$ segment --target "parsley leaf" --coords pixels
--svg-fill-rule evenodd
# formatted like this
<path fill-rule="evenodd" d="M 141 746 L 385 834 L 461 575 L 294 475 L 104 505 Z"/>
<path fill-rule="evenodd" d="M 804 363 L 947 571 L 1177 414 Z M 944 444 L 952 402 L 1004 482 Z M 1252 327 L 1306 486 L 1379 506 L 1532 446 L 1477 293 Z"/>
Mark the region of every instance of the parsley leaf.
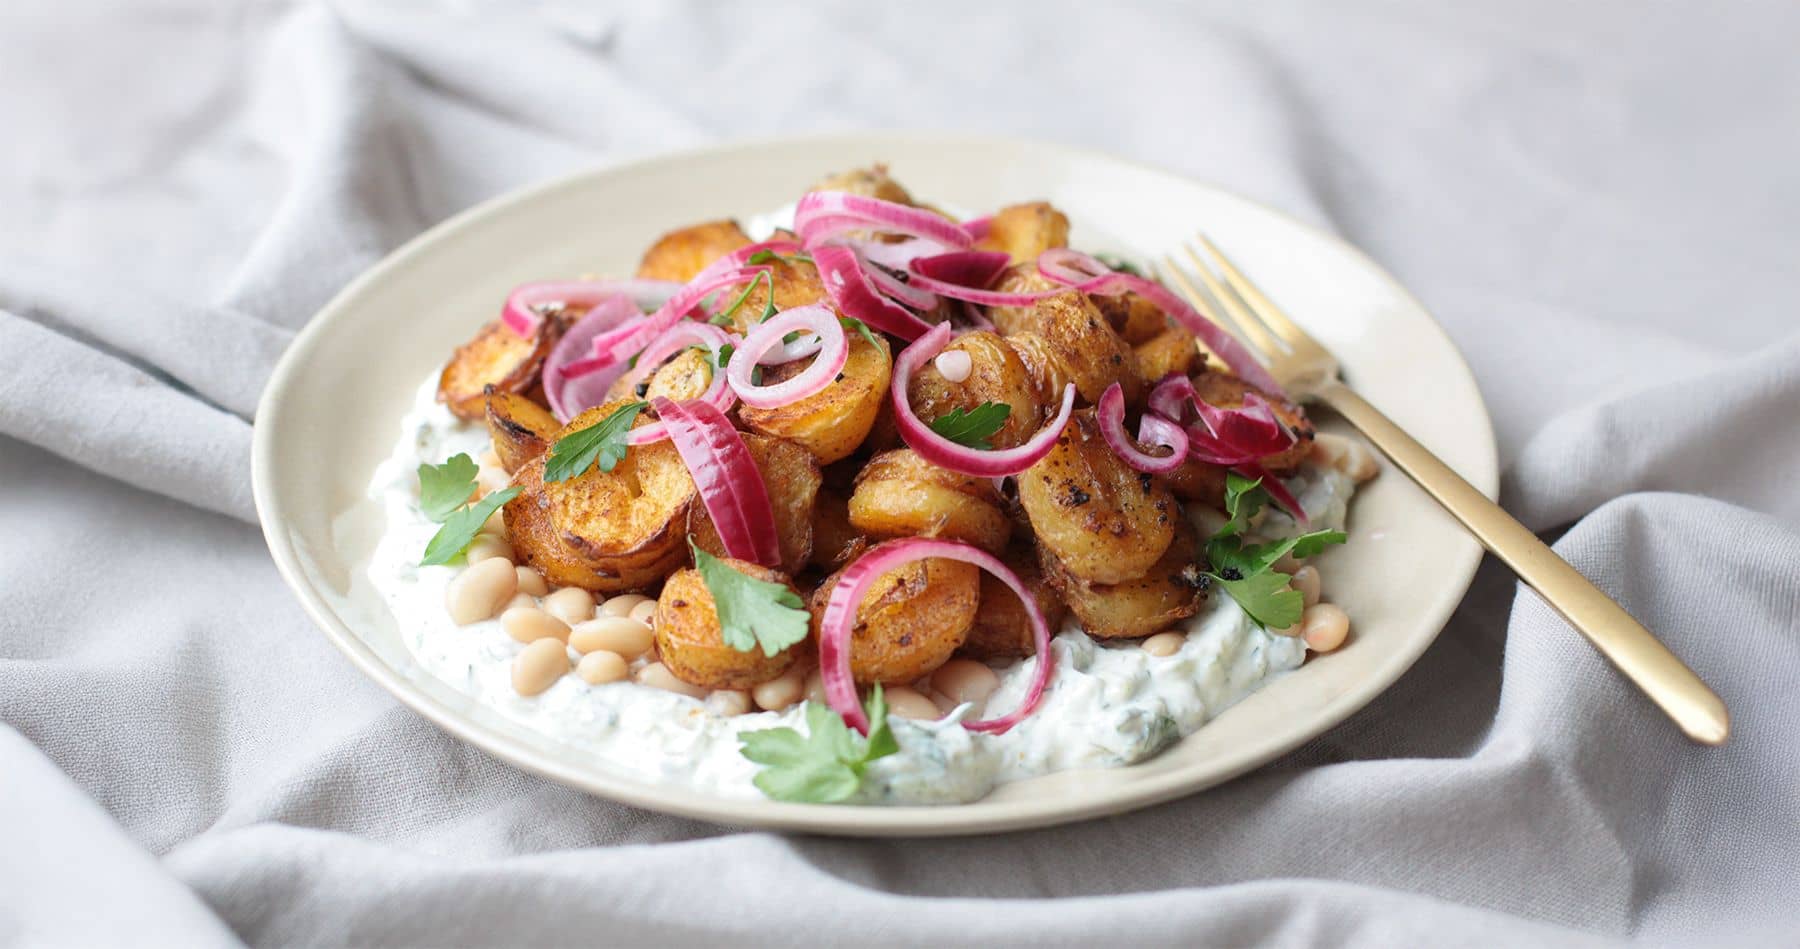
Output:
<path fill-rule="evenodd" d="M 735 351 L 735 345 L 728 342 L 721 345 L 716 352 L 714 361 L 716 370 L 722 371 L 727 367 L 732 356 Z"/>
<path fill-rule="evenodd" d="M 1216 538 L 1208 544 L 1208 556 L 1214 571 L 1228 577 L 1233 570 L 1245 578 L 1270 570 L 1274 563 L 1290 552 L 1298 559 L 1318 555 L 1327 545 L 1346 543 L 1347 537 L 1342 531 L 1321 530 L 1260 544 L 1243 546 L 1240 538 Z"/>
<path fill-rule="evenodd" d="M 727 326 L 732 324 L 732 317 L 744 304 L 759 282 L 767 283 L 768 291 L 763 320 L 774 312 L 773 301 L 774 297 L 771 271 L 766 269 L 759 272 L 744 288 L 727 308 L 709 319 L 713 325 Z"/>
<path fill-rule="evenodd" d="M 493 512 L 519 494 L 523 488 L 514 486 L 488 494 L 478 501 L 458 509 L 448 515 L 437 532 L 428 543 L 420 565 L 437 565 L 446 563 L 462 554 Z"/>
<path fill-rule="evenodd" d="M 964 446 L 982 449 L 992 449 L 991 437 L 1003 426 L 1011 411 L 1011 406 L 1005 403 L 983 402 L 973 410 L 965 413 L 961 407 L 956 407 L 930 424 L 930 428 L 939 435 Z"/>
<path fill-rule="evenodd" d="M 861 320 L 853 317 L 839 317 L 839 321 L 845 328 L 855 330 L 872 346 L 879 348 L 879 345 L 873 332 L 869 326 Z"/>
<path fill-rule="evenodd" d="M 1292 626 L 1301 619 L 1304 608 L 1303 594 L 1291 586 L 1289 576 L 1278 572 L 1270 571 L 1237 580 L 1218 580 L 1219 584 L 1244 610 L 1254 621 L 1266 628 L 1283 629 Z"/>
<path fill-rule="evenodd" d="M 1205 545 L 1210 575 L 1257 623 L 1267 628 L 1284 629 L 1299 621 L 1304 607 L 1302 596 L 1290 586 L 1290 576 L 1273 570 L 1274 563 L 1290 552 L 1300 559 L 1316 555 L 1329 545 L 1343 543 L 1348 539 L 1342 530 L 1321 530 L 1259 544 L 1244 544 L 1243 535 L 1251 518 L 1268 502 L 1268 494 L 1261 486 L 1261 479 L 1251 479 L 1229 471 L 1225 492 L 1225 504 L 1228 520 Z"/>
<path fill-rule="evenodd" d="M 767 263 L 774 260 L 781 260 L 795 262 L 814 263 L 813 258 L 805 254 L 783 255 L 766 248 L 757 252 L 747 259 L 746 265 L 755 265 Z"/>
<path fill-rule="evenodd" d="M 880 685 L 876 685 L 864 706 L 871 724 L 867 738 L 858 735 L 826 704 L 809 702 L 804 709 L 809 734 L 803 736 L 793 728 L 784 727 L 740 733 L 741 753 L 752 762 L 764 765 L 753 780 L 757 787 L 774 800 L 821 803 L 842 801 L 856 794 L 868 763 L 898 752 L 899 747 L 889 727 L 886 702 Z"/>
<path fill-rule="evenodd" d="M 785 584 L 760 580 L 742 573 L 695 545 L 690 538 L 696 568 L 714 601 L 723 642 L 735 650 L 747 652 L 760 646 L 765 656 L 773 657 L 783 649 L 807 637 L 810 630 L 810 614 L 797 594 Z"/>
<path fill-rule="evenodd" d="M 610 472 L 624 456 L 627 450 L 626 437 L 637 415 L 649 405 L 646 401 L 635 401 L 624 405 L 596 424 L 564 436 L 553 445 L 546 461 L 544 481 L 558 482 L 581 475 L 597 462 L 602 471 Z"/>
<path fill-rule="evenodd" d="M 1129 274 L 1141 277 L 1145 276 L 1141 269 L 1121 256 L 1116 254 L 1101 253 L 1094 255 L 1095 259 L 1113 271 Z"/>
<path fill-rule="evenodd" d="M 441 465 L 421 464 L 418 469 L 420 488 L 419 508 L 431 521 L 442 524 L 458 508 L 466 504 L 475 486 L 479 466 L 465 453 L 458 453 Z"/>

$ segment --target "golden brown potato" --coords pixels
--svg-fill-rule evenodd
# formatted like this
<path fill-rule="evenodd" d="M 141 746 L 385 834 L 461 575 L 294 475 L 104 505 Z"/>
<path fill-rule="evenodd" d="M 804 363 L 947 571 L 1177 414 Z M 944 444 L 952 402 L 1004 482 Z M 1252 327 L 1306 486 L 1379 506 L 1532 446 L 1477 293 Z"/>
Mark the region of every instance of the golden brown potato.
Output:
<path fill-rule="evenodd" d="M 716 259 L 752 242 L 735 221 L 722 220 L 701 223 L 666 233 L 645 252 L 637 272 L 639 278 L 665 280 L 686 284 Z"/>
<path fill-rule="evenodd" d="M 991 574 L 983 570 L 979 583 L 979 604 L 977 616 L 959 655 L 984 660 L 1029 656 L 1035 653 L 1035 643 L 1025 608 L 1011 588 Z M 1035 546 L 1028 542 L 1009 546 L 1002 559 L 1019 577 L 1031 594 L 1053 635 L 1060 629 L 1067 611 L 1060 595 L 1045 581 L 1037 561 Z"/>
<path fill-rule="evenodd" d="M 1260 460 L 1263 466 L 1272 472 L 1283 474 L 1290 472 L 1309 454 L 1316 433 L 1312 424 L 1300 407 L 1289 404 L 1281 399 L 1272 397 L 1237 376 L 1225 371 L 1208 371 L 1197 374 L 1192 380 L 1198 397 L 1209 404 L 1223 408 L 1235 408 L 1243 405 L 1245 392 L 1257 391 L 1270 404 L 1276 416 L 1295 436 L 1295 444 L 1285 452 Z"/>
<path fill-rule="evenodd" d="M 790 575 L 797 572 L 809 561 L 813 546 L 813 511 L 822 480 L 818 463 L 806 449 L 788 440 L 750 433 L 740 433 L 755 466 L 761 475 L 773 511 L 781 556 L 780 570 Z M 702 503 L 694 503 L 689 511 L 689 533 L 700 548 L 717 556 L 726 556 L 714 523 Z"/>
<path fill-rule="evenodd" d="M 738 414 L 745 427 L 761 433 L 791 439 L 806 447 L 823 465 L 851 455 L 869 432 L 882 402 L 887 399 L 892 365 L 887 339 L 878 335 L 873 345 L 859 333 L 849 333 L 850 350 L 839 379 L 813 395 L 772 409 L 743 406 Z M 784 371 L 797 373 L 804 368 L 804 360 L 764 370 L 769 383 L 780 380 Z"/>
<path fill-rule="evenodd" d="M 857 169 L 829 176 L 810 187 L 807 191 L 840 191 L 908 205 L 915 203 L 909 193 L 888 175 L 887 166 L 881 162 L 867 168 Z"/>
<path fill-rule="evenodd" d="M 1183 518 L 1176 536 L 1164 554 L 1143 576 L 1111 584 L 1091 583 L 1073 575 L 1053 555 L 1039 549 L 1044 576 L 1059 593 L 1083 628 L 1094 638 L 1137 638 L 1157 633 L 1195 614 L 1204 598 L 1203 577 L 1196 560 L 1198 553 L 1197 533 Z"/>
<path fill-rule="evenodd" d="M 1045 338 L 1033 332 L 1022 332 L 1004 337 L 1019 359 L 1032 383 L 1036 402 L 1047 411 L 1060 408 L 1060 402 L 1066 386 L 1074 380 Z"/>
<path fill-rule="evenodd" d="M 548 409 L 523 395 L 490 390 L 486 398 L 486 421 L 495 452 L 507 473 L 514 473 L 527 462 L 547 451 L 551 440 L 560 426 Z"/>
<path fill-rule="evenodd" d="M 597 570 L 618 575 L 680 562 L 686 555 L 687 514 L 697 495 L 693 480 L 673 445 L 666 441 L 631 447 L 610 473 L 596 466 L 570 479 L 545 484 L 552 522 L 563 543 L 587 559 Z M 557 434 L 558 439 L 601 422 L 624 403 L 610 402 L 583 411 Z M 651 421 L 640 414 L 638 427 Z"/>
<path fill-rule="evenodd" d="M 458 417 L 470 421 L 483 420 L 486 412 L 486 395 L 489 389 L 509 393 L 525 393 L 536 385 L 542 364 L 561 335 L 562 325 L 558 320 L 542 319 L 532 336 L 519 336 L 497 319 L 485 325 L 472 340 L 458 348 L 440 375 L 437 397 Z"/>
<path fill-rule="evenodd" d="M 1171 325 L 1161 309 L 1149 300 L 1135 293 L 1128 292 L 1114 295 L 1098 295 L 1091 297 L 1096 307 L 1122 339 L 1135 347 L 1160 334 Z"/>
<path fill-rule="evenodd" d="M 971 564 L 940 558 L 931 558 L 901 566 L 877 577 L 859 607 L 851 639 L 850 660 L 853 677 L 858 684 L 909 684 L 940 667 L 963 644 L 976 614 L 979 594 L 978 568 Z M 842 571 L 820 584 L 811 601 L 813 639 L 817 640 L 826 602 Z"/>
<path fill-rule="evenodd" d="M 1112 329 L 1085 295 L 1073 290 L 1038 301 L 1035 307 L 1039 324 L 1034 334 L 1043 338 L 1053 359 L 1060 365 L 1063 374 L 1075 384 L 1082 399 L 1091 404 L 1114 382 L 1122 384 L 1127 405 L 1137 405 L 1141 397 L 1141 380 L 1134 353 Z"/>
<path fill-rule="evenodd" d="M 1045 201 L 1003 207 L 993 215 L 988 234 L 976 245 L 978 249 L 1005 251 L 1015 263 L 1034 262 L 1044 250 L 1068 246 L 1069 219 Z"/>
<path fill-rule="evenodd" d="M 1155 336 L 1132 347 L 1146 391 L 1168 374 L 1187 374 L 1202 364 L 1195 337 L 1185 329 L 1171 326 Z"/>
<path fill-rule="evenodd" d="M 709 352 L 691 347 L 678 353 L 653 372 L 648 380 L 634 385 L 627 381 L 631 374 L 627 373 L 614 382 L 607 392 L 607 401 L 643 399 L 650 400 L 660 396 L 677 402 L 700 397 L 711 384 L 713 370 Z"/>
<path fill-rule="evenodd" d="M 1033 261 L 1013 265 L 1004 272 L 995 286 L 995 291 L 1009 293 L 1036 293 L 1056 289 L 1060 286 L 1042 275 Z M 988 310 L 988 317 L 1001 335 L 1009 337 L 1015 334 L 1034 331 L 1039 324 L 1035 306 L 1028 305 L 1019 307 L 993 307 Z"/>
<path fill-rule="evenodd" d="M 1183 501 L 1200 503 L 1212 508 L 1223 510 L 1224 494 L 1228 473 L 1226 468 L 1189 458 L 1180 467 L 1162 477 L 1176 497 Z"/>
<path fill-rule="evenodd" d="M 503 507 L 503 516 L 509 541 L 520 564 L 536 568 L 552 586 L 574 586 L 605 594 L 642 591 L 653 588 L 671 570 L 679 566 L 686 552 L 678 548 L 669 561 L 623 570 L 601 568 L 563 543 L 551 520 L 549 501 L 542 481 L 545 459 L 540 456 L 530 460 L 514 475 L 513 484 L 521 487 L 523 491 Z"/>
<path fill-rule="evenodd" d="M 983 331 L 965 333 L 947 346 L 945 351 L 966 353 L 970 358 L 971 368 L 967 378 L 957 383 L 949 382 L 936 367 L 935 360 L 925 363 L 908 383 L 909 403 L 917 416 L 928 423 L 959 407 L 967 413 L 986 401 L 1010 406 L 1010 412 L 1005 423 L 991 440 L 995 449 L 1013 448 L 1023 443 L 1039 430 L 1043 422 L 1043 411 L 1033 379 L 1015 350 L 997 334 Z"/>
<path fill-rule="evenodd" d="M 670 575 L 657 601 L 654 627 L 658 659 L 679 679 L 702 688 L 745 690 L 780 676 L 794 663 L 806 639 L 770 657 L 759 647 L 741 651 L 724 642 L 713 596 L 696 569 L 683 568 Z M 727 559 L 723 564 L 755 579 L 792 585 L 784 574 L 749 562 Z"/>
<path fill-rule="evenodd" d="M 731 305 L 748 288 L 744 301 L 732 315 L 734 331 L 746 335 L 762 318 L 770 296 L 769 287 L 773 286 L 775 307 L 777 311 L 823 302 L 827 299 L 822 280 L 815 265 L 810 262 L 777 257 L 758 265 L 770 268 L 770 277 L 766 280 L 760 279 L 723 291 L 725 307 Z"/>
<path fill-rule="evenodd" d="M 1017 478 L 1019 498 L 1040 544 L 1057 557 L 1075 576 L 1098 583 L 1113 583 L 1141 576 L 1163 555 L 1173 537 L 1180 514 L 1167 486 L 1154 477 L 1132 470 L 1105 444 L 1092 409 L 1076 412 L 1050 453 Z"/>
<path fill-rule="evenodd" d="M 819 490 L 814 507 L 813 524 L 813 545 L 810 563 L 824 571 L 836 570 L 867 546 L 867 538 L 853 527 L 848 517 L 848 502 L 844 495 L 828 487 Z"/>
<path fill-rule="evenodd" d="M 1013 528 L 991 479 L 960 475 L 926 461 L 910 449 L 895 449 L 873 457 L 859 476 L 848 505 L 849 522 L 856 531 L 874 538 L 925 536 L 965 541 L 996 553 L 1004 548 Z"/>

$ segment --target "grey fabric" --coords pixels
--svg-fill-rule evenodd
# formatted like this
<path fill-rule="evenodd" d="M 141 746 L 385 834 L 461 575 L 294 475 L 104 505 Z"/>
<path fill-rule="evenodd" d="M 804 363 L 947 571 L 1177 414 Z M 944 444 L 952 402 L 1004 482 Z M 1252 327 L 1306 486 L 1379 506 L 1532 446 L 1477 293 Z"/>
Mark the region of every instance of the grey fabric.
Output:
<path fill-rule="evenodd" d="M 0 524 L 0 943 L 29 945 L 783 943 L 1554 945 L 1613 941 L 1791 945 L 1800 939 L 1800 689 L 1800 372 L 1800 58 L 1800 9 L 1790 4 L 1479 3 L 1079 5 L 494 4 L 25 2 L 0 7 Z M 1385 262 L 1426 300 L 1469 356 L 1497 419 L 1510 506 L 1670 642 L 1732 705 L 1737 735 L 1721 750 L 1689 746 L 1544 606 L 1490 561 L 1440 640 L 1401 682 L 1350 721 L 1268 768 L 1214 791 L 1121 818 L 982 840 L 861 842 L 734 832 L 621 807 L 526 776 L 446 737 L 363 680 L 311 627 L 277 578 L 252 520 L 247 458 L 253 400 L 286 339 L 343 283 L 405 238 L 477 200 L 563 171 L 694 143 L 820 129 L 922 125 L 1021 134 L 1099 146 L 1224 183 L 1339 231 Z"/>

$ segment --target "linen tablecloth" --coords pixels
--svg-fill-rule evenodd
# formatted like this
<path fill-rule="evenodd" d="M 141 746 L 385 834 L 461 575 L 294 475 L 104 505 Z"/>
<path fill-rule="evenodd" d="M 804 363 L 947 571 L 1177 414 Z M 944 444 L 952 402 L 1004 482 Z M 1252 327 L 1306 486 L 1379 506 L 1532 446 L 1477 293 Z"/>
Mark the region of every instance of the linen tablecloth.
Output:
<path fill-rule="evenodd" d="M 1800 939 L 1800 490 L 1800 57 L 1800 8 L 1790 4 L 1499 3 L 906 4 L 81 2 L 0 5 L 0 509 L 0 944 L 987 944 L 991 945 L 1787 943 Z M 611 804 L 523 774 L 449 738 L 363 679 L 309 624 L 272 569 L 248 500 L 250 418 L 263 380 L 291 334 L 338 288 L 397 244 L 472 202 L 561 172 L 734 137 L 896 125 L 1001 133 L 1097 146 L 1213 180 L 1338 231 L 1385 263 L 1430 305 L 1472 362 L 1499 428 L 1507 504 L 1713 682 L 1735 713 L 1735 738 L 1718 750 L 1690 746 L 1538 600 L 1490 561 L 1435 647 L 1395 687 L 1345 724 L 1271 766 L 1217 790 L 1120 818 L 986 839 L 882 843 L 733 832 Z"/>

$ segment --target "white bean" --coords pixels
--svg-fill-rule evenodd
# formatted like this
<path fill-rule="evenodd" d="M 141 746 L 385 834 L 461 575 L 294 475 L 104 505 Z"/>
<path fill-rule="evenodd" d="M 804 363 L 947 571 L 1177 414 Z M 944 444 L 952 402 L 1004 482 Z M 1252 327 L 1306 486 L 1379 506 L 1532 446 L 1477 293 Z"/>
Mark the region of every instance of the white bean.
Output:
<path fill-rule="evenodd" d="M 629 618 L 648 626 L 654 626 L 658 603 L 654 600 L 648 600 L 633 607 L 628 614 Z"/>
<path fill-rule="evenodd" d="M 552 685 L 571 668 L 565 645 L 560 641 L 550 637 L 532 642 L 522 649 L 515 659 L 512 676 L 513 687 L 520 695 L 529 696 L 540 694 Z"/>
<path fill-rule="evenodd" d="M 520 607 L 536 609 L 538 605 L 537 599 L 525 592 L 518 592 L 506 603 L 501 612 Z"/>
<path fill-rule="evenodd" d="M 1325 432 L 1318 432 L 1309 451 L 1309 458 L 1319 465 L 1341 470 L 1351 440 L 1341 435 Z"/>
<path fill-rule="evenodd" d="M 997 674 L 985 664 L 971 659 L 951 659 L 932 674 L 930 682 L 933 689 L 956 704 L 983 701 L 999 688 L 999 680 Z"/>
<path fill-rule="evenodd" d="M 565 587 L 549 593 L 543 600 L 543 609 L 571 626 L 592 619 L 595 615 L 595 604 L 593 595 L 587 590 L 577 587 Z"/>
<path fill-rule="evenodd" d="M 1319 602 L 1322 582 L 1319 571 L 1314 566 L 1304 566 L 1292 573 L 1292 586 L 1303 594 L 1305 607 L 1311 607 Z"/>
<path fill-rule="evenodd" d="M 1359 484 L 1365 482 L 1376 476 L 1380 470 L 1379 462 L 1373 451 L 1359 441 L 1351 441 L 1345 456 L 1342 470 Z"/>
<path fill-rule="evenodd" d="M 826 693 L 821 672 L 815 668 L 806 676 L 804 694 L 807 701 L 819 703 L 827 703 Z"/>
<path fill-rule="evenodd" d="M 716 690 L 706 697 L 705 703 L 709 711 L 721 717 L 731 717 L 748 713 L 752 707 L 750 694 L 744 691 L 732 690 Z"/>
<path fill-rule="evenodd" d="M 504 507 L 495 510 L 484 522 L 480 531 L 502 539 L 506 538 L 506 532 L 504 520 Z"/>
<path fill-rule="evenodd" d="M 491 618 L 500 611 L 515 592 L 517 577 L 510 561 L 500 558 L 491 558 L 469 566 L 449 582 L 446 589 L 446 608 L 453 622 L 460 626 Z"/>
<path fill-rule="evenodd" d="M 532 567 L 520 565 L 516 567 L 518 578 L 517 588 L 521 591 L 536 597 L 546 596 L 549 592 L 548 585 L 542 575 Z"/>
<path fill-rule="evenodd" d="M 595 651 L 587 654 L 582 657 L 576 668 L 577 675 L 590 685 L 597 685 L 620 681 L 628 678 L 629 668 L 626 659 L 616 653 L 605 651 Z"/>
<path fill-rule="evenodd" d="M 636 681 L 641 684 L 697 698 L 703 698 L 708 694 L 708 690 L 688 683 L 680 679 L 659 661 L 645 666 L 636 673 Z"/>
<path fill-rule="evenodd" d="M 1148 637 L 1142 641 L 1141 648 L 1147 653 L 1156 657 L 1165 657 L 1173 655 L 1186 643 L 1186 635 L 1180 632 L 1168 631 Z"/>
<path fill-rule="evenodd" d="M 763 709 L 774 711 L 784 709 L 801 700 L 805 693 L 806 683 L 805 670 L 795 667 L 775 679 L 757 685 L 751 691 L 751 695 L 757 706 Z"/>
<path fill-rule="evenodd" d="M 634 659 L 648 652 L 654 642 L 654 635 L 648 626 L 626 617 L 603 616 L 578 624 L 573 629 L 569 638 L 570 645 L 579 652 L 610 651 L 628 659 Z"/>
<path fill-rule="evenodd" d="M 529 643 L 548 638 L 566 643 L 570 634 L 570 627 L 559 619 L 535 607 L 525 606 L 506 610 L 501 617 L 502 628 L 513 638 L 521 642 Z"/>
<path fill-rule="evenodd" d="M 633 609 L 637 608 L 641 603 L 650 602 L 649 598 L 638 594 L 624 594 L 606 600 L 600 607 L 600 611 L 603 615 L 618 616 L 629 616 Z"/>
<path fill-rule="evenodd" d="M 1350 623 L 1347 613 L 1338 606 L 1328 603 L 1320 603 L 1305 610 L 1301 623 L 1301 636 L 1308 647 L 1318 652 L 1328 652 L 1340 648 L 1349 633 Z"/>
<path fill-rule="evenodd" d="M 884 689 L 884 697 L 890 713 L 895 716 L 911 720 L 934 721 L 942 717 L 937 705 L 933 701 L 914 689 L 902 685 Z"/>
<path fill-rule="evenodd" d="M 508 568 L 512 569 L 511 563 L 515 553 L 507 540 L 492 534 L 479 533 L 466 549 L 465 554 L 466 562 L 471 565 L 494 558 L 505 558 L 508 562 Z"/>

